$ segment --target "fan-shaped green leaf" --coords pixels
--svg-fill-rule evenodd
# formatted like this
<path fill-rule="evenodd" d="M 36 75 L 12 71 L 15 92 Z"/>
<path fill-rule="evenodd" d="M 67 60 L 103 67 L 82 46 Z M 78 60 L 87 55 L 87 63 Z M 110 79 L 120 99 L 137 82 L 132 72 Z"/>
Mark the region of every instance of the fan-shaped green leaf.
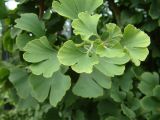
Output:
<path fill-rule="evenodd" d="M 9 79 L 12 84 L 13 84 L 16 89 L 17 93 L 20 97 L 24 99 L 28 97 L 30 93 L 30 87 L 28 81 L 28 74 L 26 70 L 19 68 L 13 68 L 10 73 Z"/>
<path fill-rule="evenodd" d="M 73 88 L 72 90 L 74 94 L 85 98 L 95 98 L 103 95 L 103 88 L 98 85 L 89 75 L 85 74 L 81 74 L 81 75 L 77 82 Z"/>
<path fill-rule="evenodd" d="M 72 23 L 72 27 L 74 28 L 74 33 L 77 35 L 81 35 L 84 40 L 89 40 L 87 39 L 93 35 L 95 35 L 96 37 L 97 33 L 97 25 L 100 17 L 101 16 L 97 14 L 93 15 L 90 15 L 90 14 L 86 12 L 83 12 L 79 14 L 78 17 L 80 19 L 74 19 Z"/>
<path fill-rule="evenodd" d="M 46 37 L 41 37 L 41 38 L 30 41 L 24 48 L 24 50 L 25 52 L 23 56 L 25 60 L 32 63 L 30 66 L 30 68 L 33 74 L 38 75 L 43 74 L 44 77 L 50 77 L 52 76 L 54 72 L 58 71 L 59 67 L 60 69 L 60 64 L 58 60 L 56 51 L 51 47 Z"/>
<path fill-rule="evenodd" d="M 140 64 L 140 61 L 144 61 L 146 58 L 149 52 L 147 48 L 145 47 L 149 46 L 150 42 L 150 39 L 148 35 L 139 29 L 136 28 L 132 25 L 127 25 L 129 26 L 125 27 L 124 31 L 124 35 L 122 40 L 121 41 L 122 44 L 126 50 L 133 63 L 137 66 L 141 65 Z"/>
<path fill-rule="evenodd" d="M 44 24 L 40 21 L 37 15 L 32 13 L 24 13 L 26 14 L 22 14 L 21 17 L 21 18 L 15 20 L 16 24 L 15 27 L 18 28 L 19 28 L 28 32 L 31 32 L 38 37 L 40 37 L 44 35 L 45 35 L 45 28 Z"/>
<path fill-rule="evenodd" d="M 32 94 L 38 101 L 42 102 L 47 98 L 48 94 L 49 96 L 49 98 L 51 106 L 52 104 L 55 108 L 56 106 L 61 100 L 65 94 L 68 89 L 70 88 L 71 84 L 70 77 L 66 76 L 59 72 L 55 72 L 51 78 L 45 78 L 42 76 L 37 76 L 32 74 L 29 79 L 29 80 L 31 84 L 32 90 Z M 50 92 L 50 96 L 49 94 L 49 90 Z"/>
<path fill-rule="evenodd" d="M 153 90 L 153 96 L 157 97 L 160 101 L 160 93 L 159 95 L 160 91 L 160 85 L 157 85 Z"/>
<path fill-rule="evenodd" d="M 123 104 L 121 104 L 121 108 L 124 114 L 131 119 L 135 119 L 136 115 L 134 111 L 133 111 L 125 105 Z"/>
<path fill-rule="evenodd" d="M 79 13 L 83 12 L 87 12 L 86 11 L 91 14 L 91 13 L 103 3 L 103 0 L 66 0 L 68 1 L 64 0 L 59 0 L 59 3 L 58 1 L 54 1 L 53 4 L 53 9 L 58 13 L 63 16 L 67 17 L 71 19 L 75 19 L 77 18 Z"/>
<path fill-rule="evenodd" d="M 28 42 L 33 39 L 34 39 L 34 37 L 27 35 L 29 34 L 24 33 L 19 35 L 18 35 L 16 39 L 16 44 L 18 48 L 22 51 L 23 51 L 23 49 Z"/>
<path fill-rule="evenodd" d="M 120 27 L 113 23 L 110 23 L 106 24 L 106 25 L 103 30 L 102 36 L 101 37 L 103 41 L 107 41 L 106 42 L 109 46 L 113 46 L 119 42 L 120 42 L 120 41 L 122 38 L 123 37 Z"/>
<path fill-rule="evenodd" d="M 95 68 L 91 74 L 92 79 L 96 82 L 98 83 L 96 84 L 98 84 L 102 87 L 108 89 L 110 89 L 112 84 L 111 78 L 110 78 L 107 76 L 106 76 Z"/>
<path fill-rule="evenodd" d="M 112 47 L 107 47 L 107 44 L 106 46 L 104 42 L 103 44 L 100 44 L 97 48 L 96 53 L 100 55 L 102 57 L 106 57 L 110 58 L 117 57 L 123 57 L 125 54 L 123 48 L 119 43 Z"/>
<path fill-rule="evenodd" d="M 157 110 L 157 112 L 160 108 L 160 101 L 158 100 L 154 97 L 150 96 L 150 97 L 147 96 L 145 97 L 141 100 L 142 107 L 146 110 L 153 111 Z"/>
<path fill-rule="evenodd" d="M 130 59 L 126 56 L 120 58 L 119 57 L 109 58 L 106 57 L 100 58 L 99 64 L 95 65 L 96 69 L 97 69 L 105 75 L 108 76 L 112 77 L 116 75 L 120 75 L 123 74 L 123 73 L 125 69 L 125 68 L 124 64 L 128 62 L 129 60 Z"/>
<path fill-rule="evenodd" d="M 155 87 L 155 86 L 159 84 L 159 75 L 156 73 L 152 73 L 154 74 L 147 72 L 146 72 L 142 74 L 141 77 L 141 81 L 138 86 L 138 87 L 143 94 L 144 92 L 144 94 L 149 96 L 153 95 L 153 90 Z"/>
<path fill-rule="evenodd" d="M 156 19 L 160 17 L 160 6 L 159 8 L 160 4 L 160 1 L 158 0 L 152 0 L 152 3 L 150 7 L 149 14 L 152 18 L 152 19 Z"/>
<path fill-rule="evenodd" d="M 94 65 L 98 63 L 98 59 L 96 55 L 94 54 L 90 56 L 91 55 L 87 54 L 87 52 L 83 51 L 85 50 L 81 48 L 76 46 L 76 44 L 72 43 L 74 42 L 70 40 L 65 43 L 64 44 L 59 51 L 58 54 L 59 61 L 64 65 L 69 66 L 71 66 L 73 70 L 77 72 L 78 73 L 83 73 L 83 72 L 87 73 L 91 73 L 93 68 L 93 64 Z"/>

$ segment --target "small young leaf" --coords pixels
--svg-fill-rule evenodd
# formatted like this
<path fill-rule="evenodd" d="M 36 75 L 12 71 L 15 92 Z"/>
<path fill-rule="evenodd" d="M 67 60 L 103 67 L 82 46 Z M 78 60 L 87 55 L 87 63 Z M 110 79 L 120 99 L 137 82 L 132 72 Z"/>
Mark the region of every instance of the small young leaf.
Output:
<path fill-rule="evenodd" d="M 144 61 L 146 58 L 149 52 L 147 48 L 145 47 L 149 46 L 150 42 L 150 39 L 148 35 L 139 29 L 136 28 L 132 25 L 127 25 L 129 26 L 125 27 L 124 31 L 124 35 L 122 40 L 121 41 L 122 44 L 126 50 L 132 62 L 137 66 L 141 65 L 140 64 L 140 61 Z"/>
<path fill-rule="evenodd" d="M 97 33 L 97 26 L 100 16 L 101 15 L 96 14 L 91 16 L 90 14 L 86 12 L 83 12 L 79 14 L 78 17 L 80 19 L 74 19 L 72 23 L 72 27 L 74 28 L 74 33 L 77 35 L 81 35 L 83 40 L 88 40 L 90 36 L 91 37 L 93 35 L 95 35 L 96 37 Z"/>

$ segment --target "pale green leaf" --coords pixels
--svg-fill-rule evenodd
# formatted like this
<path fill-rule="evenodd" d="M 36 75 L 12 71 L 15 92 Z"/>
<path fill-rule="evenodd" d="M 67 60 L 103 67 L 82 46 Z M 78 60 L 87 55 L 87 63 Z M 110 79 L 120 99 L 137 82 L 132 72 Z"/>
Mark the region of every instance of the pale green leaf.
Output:
<path fill-rule="evenodd" d="M 73 26 L 74 30 L 73 32 L 77 35 L 81 35 L 84 40 L 88 40 L 90 36 L 91 37 L 93 35 L 95 35 L 96 37 L 97 33 L 97 25 L 100 17 L 101 16 L 97 14 L 93 15 L 90 15 L 90 14 L 86 12 L 83 12 L 78 15 L 78 19 L 74 19 L 72 23 L 72 28 Z"/>
<path fill-rule="evenodd" d="M 125 27 L 124 31 L 124 35 L 122 40 L 121 41 L 122 44 L 126 50 L 126 51 L 128 54 L 132 62 L 137 66 L 141 65 L 140 64 L 140 61 L 144 61 L 146 58 L 149 52 L 147 48 L 148 47 L 150 43 L 150 39 L 148 35 L 139 29 L 136 28 L 132 25 L 127 25 L 129 26 Z"/>
<path fill-rule="evenodd" d="M 81 75 L 77 82 L 73 88 L 72 90 L 75 95 L 80 96 L 86 98 L 95 98 L 103 95 L 103 88 L 100 87 L 89 75 L 85 74 L 81 74 Z"/>
<path fill-rule="evenodd" d="M 72 43 L 74 42 L 70 40 L 66 42 L 65 42 L 63 46 L 60 49 L 58 53 L 58 57 L 61 64 L 68 66 L 71 66 L 73 70 L 77 72 L 78 73 L 83 73 L 83 72 L 87 73 L 91 73 L 93 68 L 93 64 L 94 65 L 98 63 L 98 59 L 96 55 L 94 54 L 90 56 L 84 51 L 85 50 L 80 48 L 82 47 L 77 47 L 76 44 Z"/>
<path fill-rule="evenodd" d="M 107 41 L 106 42 L 109 46 L 113 46 L 119 42 L 120 42 L 120 41 L 122 38 L 123 37 L 120 27 L 113 23 L 110 23 L 106 24 L 106 25 L 103 30 L 102 36 L 101 37 L 103 41 Z"/>
<path fill-rule="evenodd" d="M 124 64 L 128 62 L 129 60 L 130 59 L 126 56 L 120 58 L 119 57 L 109 58 L 106 57 L 100 58 L 99 64 L 95 65 L 96 69 L 97 69 L 105 75 L 108 76 L 112 77 L 116 75 L 120 75 L 124 73 L 125 68 Z"/>
<path fill-rule="evenodd" d="M 68 1 L 64 0 L 59 0 L 59 3 L 58 1 L 54 1 L 52 7 L 53 5 L 53 9 L 58 13 L 61 15 L 71 19 L 75 19 L 77 18 L 79 13 L 83 12 L 87 12 L 86 11 L 91 14 L 91 13 L 103 3 L 103 0 L 66 0 Z"/>
<path fill-rule="evenodd" d="M 27 44 L 24 48 L 25 53 L 24 54 L 23 56 L 25 60 L 32 63 L 29 67 L 33 74 L 38 75 L 43 74 L 44 77 L 50 77 L 52 76 L 54 72 L 58 71 L 60 67 L 60 64 L 57 57 L 57 53 L 51 46 L 48 41 L 46 37 L 41 37 L 41 38 L 33 40 L 27 43 Z"/>
<path fill-rule="evenodd" d="M 103 44 L 100 44 L 97 48 L 96 53 L 99 54 L 100 57 L 106 57 L 110 58 L 117 57 L 123 57 L 125 54 L 123 48 L 119 43 L 112 47 L 107 47 L 107 44 L 106 46 L 104 42 Z"/>
<path fill-rule="evenodd" d="M 24 13 L 26 14 L 21 14 L 21 18 L 15 20 L 16 24 L 15 27 L 18 28 L 19 28 L 28 32 L 31 32 L 38 37 L 44 36 L 45 34 L 45 28 L 44 24 L 40 21 L 37 15 L 32 13 Z"/>
<path fill-rule="evenodd" d="M 25 99 L 26 98 L 29 96 L 30 92 L 30 87 L 28 81 L 28 74 L 26 70 L 25 69 L 17 68 L 13 68 L 12 70 L 11 68 L 9 79 L 12 84 L 13 84 L 16 89 L 17 93 L 20 97 Z"/>

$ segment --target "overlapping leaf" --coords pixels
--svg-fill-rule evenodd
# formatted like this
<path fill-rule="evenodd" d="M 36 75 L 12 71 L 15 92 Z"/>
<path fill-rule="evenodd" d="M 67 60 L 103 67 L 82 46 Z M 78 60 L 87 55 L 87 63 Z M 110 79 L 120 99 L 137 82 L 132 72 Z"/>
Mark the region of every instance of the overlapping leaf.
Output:
<path fill-rule="evenodd" d="M 68 1 L 64 0 L 59 0 L 59 3 L 58 1 L 54 1 L 53 4 L 53 9 L 58 13 L 61 15 L 71 19 L 75 19 L 77 18 L 79 13 L 82 12 L 86 12 L 86 11 L 91 14 L 91 13 L 103 3 L 103 0 L 66 0 Z"/>
<path fill-rule="evenodd" d="M 128 54 L 132 62 L 137 66 L 141 65 L 140 64 L 140 61 L 144 61 L 146 58 L 149 52 L 147 48 L 148 47 L 150 43 L 150 39 L 148 35 L 139 29 L 135 28 L 133 25 L 129 25 L 125 27 L 124 32 L 123 39 L 121 41 L 122 44 L 126 50 L 126 51 Z"/>
<path fill-rule="evenodd" d="M 30 87 L 28 81 L 28 74 L 26 70 L 24 69 L 19 68 L 15 68 L 11 70 L 9 78 L 10 82 L 13 84 L 17 91 L 17 93 L 20 97 L 24 99 L 28 97 L 30 94 Z"/>
<path fill-rule="evenodd" d="M 98 63 L 98 59 L 96 55 L 94 54 L 90 56 L 84 49 L 76 46 L 76 44 L 72 43 L 74 42 L 70 40 L 65 43 L 64 44 L 59 51 L 58 54 L 59 61 L 64 65 L 69 66 L 71 66 L 73 70 L 77 72 L 78 73 L 83 73 L 83 72 L 87 73 L 91 73 L 93 68 L 93 64 L 94 65 Z"/>
<path fill-rule="evenodd" d="M 68 76 L 63 75 L 63 74 L 58 71 L 59 72 L 54 73 L 52 77 L 50 78 L 45 78 L 42 76 L 31 75 L 29 78 L 30 83 L 32 88 L 32 94 L 39 102 L 43 102 L 48 96 L 49 95 L 50 104 L 56 107 L 56 106 L 61 100 L 65 94 L 68 89 L 70 88 L 71 84 L 70 77 Z M 50 91 L 50 96 L 49 94 Z"/>
<path fill-rule="evenodd" d="M 23 51 L 23 49 L 28 42 L 33 39 L 34 39 L 34 37 L 27 35 L 29 34 L 24 33 L 19 35 L 18 35 L 16 39 L 16 44 L 18 48 L 22 51 Z"/>
<path fill-rule="evenodd" d="M 126 56 L 120 58 L 118 56 L 118 58 L 116 57 L 112 58 L 108 58 L 106 57 L 100 58 L 99 64 L 95 65 L 96 69 L 97 69 L 105 75 L 108 76 L 112 77 L 116 75 L 120 75 L 123 74 L 123 73 L 125 69 L 125 68 L 124 64 L 128 62 L 129 60 L 130 59 Z"/>
<path fill-rule="evenodd" d="M 74 19 L 72 23 L 72 27 L 74 28 L 74 33 L 77 35 L 81 35 L 84 40 L 88 40 L 90 36 L 91 37 L 93 35 L 95 35 L 96 37 L 97 33 L 97 25 L 100 17 L 101 16 L 97 14 L 93 15 L 90 15 L 90 14 L 86 12 L 83 12 L 78 15 L 78 19 Z"/>
<path fill-rule="evenodd" d="M 85 74 L 81 74 L 80 78 L 79 78 L 77 83 L 76 84 L 73 88 L 72 90 L 74 94 L 85 98 L 95 98 L 103 95 L 103 88 L 101 87 L 93 80 L 92 79 L 89 75 Z"/>
<path fill-rule="evenodd" d="M 57 53 L 50 45 L 46 37 L 41 37 L 41 38 L 30 41 L 24 48 L 25 53 L 24 54 L 23 56 L 25 60 L 32 63 L 29 67 L 33 74 L 38 75 L 43 74 L 44 77 L 51 77 L 55 71 L 56 72 L 60 67 L 60 64 L 57 57 Z"/>
<path fill-rule="evenodd" d="M 108 89 L 112 88 L 111 87 L 111 85 L 112 83 L 110 78 L 106 76 L 102 73 L 100 72 L 96 69 L 94 69 L 94 71 L 90 74 L 81 74 L 81 75 L 77 82 L 73 88 L 72 90 L 74 94 L 82 97 L 89 98 L 95 98 L 103 95 L 103 88 Z"/>
<path fill-rule="evenodd" d="M 16 24 L 15 27 L 18 28 L 19 28 L 28 32 L 31 32 L 38 37 L 44 36 L 45 34 L 45 28 L 44 23 L 41 22 L 43 21 L 40 21 L 37 15 L 32 13 L 24 13 L 26 14 L 22 14 L 21 17 L 21 18 L 15 20 Z"/>
<path fill-rule="evenodd" d="M 111 58 L 114 57 L 121 57 L 125 55 L 123 51 L 123 48 L 120 43 L 119 43 L 122 38 L 123 35 L 122 34 L 121 30 L 116 24 L 110 23 L 108 24 L 106 24 L 105 29 L 104 27 L 103 33 L 101 37 L 103 42 L 97 47 L 97 52 L 96 50 L 97 54 L 98 54 L 102 57 L 107 57 Z"/>
<path fill-rule="evenodd" d="M 146 72 L 142 74 L 141 77 L 141 81 L 138 86 L 138 87 L 143 94 L 144 92 L 144 94 L 149 96 L 153 95 L 153 90 L 155 86 L 159 84 L 159 75 L 156 73 L 152 73 L 154 74 L 147 72 Z"/>

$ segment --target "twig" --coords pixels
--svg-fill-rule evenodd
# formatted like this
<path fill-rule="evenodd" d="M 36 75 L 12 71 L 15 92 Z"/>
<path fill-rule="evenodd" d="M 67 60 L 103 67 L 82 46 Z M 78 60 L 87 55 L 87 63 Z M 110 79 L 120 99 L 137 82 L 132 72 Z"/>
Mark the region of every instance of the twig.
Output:
<path fill-rule="evenodd" d="M 40 0 L 39 9 L 39 18 L 42 18 L 44 13 L 44 6 L 45 8 L 44 4 L 44 0 Z"/>
<path fill-rule="evenodd" d="M 115 0 L 108 0 L 109 7 L 112 11 L 116 19 L 118 25 L 121 26 L 120 15 L 120 11 L 118 7 L 114 1 Z"/>

